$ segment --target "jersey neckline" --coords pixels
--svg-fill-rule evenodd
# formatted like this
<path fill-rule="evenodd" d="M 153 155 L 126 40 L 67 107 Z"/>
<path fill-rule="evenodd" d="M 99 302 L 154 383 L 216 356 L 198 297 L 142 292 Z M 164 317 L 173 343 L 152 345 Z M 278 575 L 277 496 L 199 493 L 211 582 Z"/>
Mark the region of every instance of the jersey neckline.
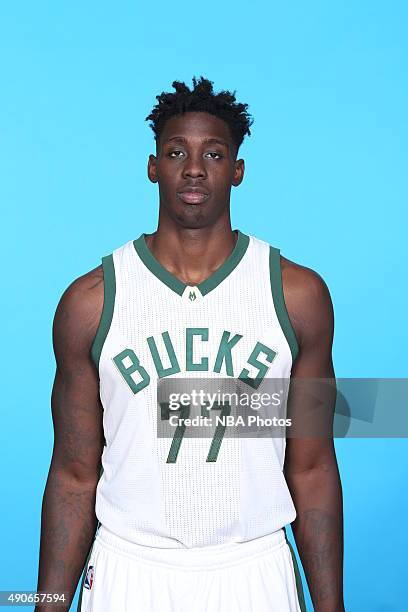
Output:
<path fill-rule="evenodd" d="M 237 232 L 237 239 L 234 247 L 231 253 L 217 269 L 206 279 L 197 285 L 191 286 L 182 281 L 163 266 L 153 254 L 148 247 L 145 239 L 147 233 L 142 233 L 139 237 L 133 241 L 134 248 L 143 263 L 150 271 L 156 277 L 181 297 L 187 287 L 196 287 L 203 296 L 207 294 L 218 286 L 221 282 L 227 278 L 240 262 L 247 250 L 249 242 L 249 237 L 238 229 L 232 231 Z"/>

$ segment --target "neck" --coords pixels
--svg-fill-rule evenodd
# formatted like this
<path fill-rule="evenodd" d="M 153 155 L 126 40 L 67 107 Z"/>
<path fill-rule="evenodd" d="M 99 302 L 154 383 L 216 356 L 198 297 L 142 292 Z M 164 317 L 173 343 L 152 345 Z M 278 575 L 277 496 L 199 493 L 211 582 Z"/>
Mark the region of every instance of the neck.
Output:
<path fill-rule="evenodd" d="M 237 241 L 237 234 L 232 231 L 229 219 L 227 223 L 203 228 L 165 227 L 159 223 L 158 229 L 152 234 L 146 235 L 146 244 L 157 260 L 172 274 L 188 285 L 195 285 L 204 281 L 221 266 L 231 253 Z"/>

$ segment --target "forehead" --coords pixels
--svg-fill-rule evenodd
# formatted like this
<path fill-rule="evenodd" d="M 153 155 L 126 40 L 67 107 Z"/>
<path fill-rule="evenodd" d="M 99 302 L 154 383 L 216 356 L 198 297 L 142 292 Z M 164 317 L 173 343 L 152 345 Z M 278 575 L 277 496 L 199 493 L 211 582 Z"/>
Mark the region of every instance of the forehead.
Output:
<path fill-rule="evenodd" d="M 169 138 L 181 137 L 188 141 L 195 142 L 210 139 L 218 139 L 225 142 L 230 146 L 233 144 L 229 127 L 227 123 L 219 118 L 206 112 L 188 112 L 183 114 L 174 116 L 167 120 L 160 136 L 160 140 L 163 145 Z"/>

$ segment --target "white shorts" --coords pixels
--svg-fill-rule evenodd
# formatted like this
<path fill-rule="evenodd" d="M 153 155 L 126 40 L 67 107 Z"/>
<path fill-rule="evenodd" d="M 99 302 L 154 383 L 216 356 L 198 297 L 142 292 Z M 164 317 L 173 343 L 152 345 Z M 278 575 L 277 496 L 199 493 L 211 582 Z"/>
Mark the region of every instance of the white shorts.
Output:
<path fill-rule="evenodd" d="M 301 612 L 304 608 L 302 592 L 298 592 L 299 580 L 293 561 L 293 554 L 288 545 L 284 529 L 249 542 L 190 549 L 163 549 L 146 547 L 124 540 L 101 525 L 97 533 L 84 570 L 78 612 L 227 612 Z"/>

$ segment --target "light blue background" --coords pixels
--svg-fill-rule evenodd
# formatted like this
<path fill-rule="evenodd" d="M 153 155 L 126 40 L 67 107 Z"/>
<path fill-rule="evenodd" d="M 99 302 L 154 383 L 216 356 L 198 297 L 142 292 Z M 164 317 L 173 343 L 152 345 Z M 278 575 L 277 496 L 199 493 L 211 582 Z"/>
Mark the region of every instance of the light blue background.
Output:
<path fill-rule="evenodd" d="M 2 209 L 2 389 L 1 468 L 2 496 L 0 589 L 36 589 L 41 501 L 52 450 L 50 395 L 54 371 L 51 337 L 52 318 L 61 293 L 71 281 L 99 264 L 100 258 L 130 239 L 157 229 L 158 189 L 146 179 L 147 154 L 154 152 L 153 135 L 145 120 L 161 91 L 171 89 L 171 82 L 202 75 L 214 81 L 215 89 L 236 89 L 239 101 L 248 102 L 255 121 L 240 153 L 247 163 L 244 183 L 232 193 L 232 225 L 278 246 L 286 257 L 318 271 L 328 283 L 334 304 L 336 320 L 334 360 L 337 377 L 407 377 L 407 212 L 407 14 L 406 2 L 350 1 L 310 2 L 209 1 L 201 3 L 81 2 L 2 2 L 0 14 L 0 198 Z M 401 611 L 406 609 L 406 574 L 407 440 L 345 440 L 336 442 L 345 498 L 345 581 L 347 611 Z"/>

